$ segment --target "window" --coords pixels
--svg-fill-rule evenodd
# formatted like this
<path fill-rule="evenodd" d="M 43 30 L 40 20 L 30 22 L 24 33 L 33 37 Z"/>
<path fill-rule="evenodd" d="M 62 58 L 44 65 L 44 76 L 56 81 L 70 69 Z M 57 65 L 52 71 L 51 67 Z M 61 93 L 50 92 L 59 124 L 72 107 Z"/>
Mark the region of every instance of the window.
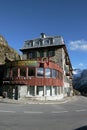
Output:
<path fill-rule="evenodd" d="M 28 68 L 28 76 L 35 76 L 35 68 Z"/>
<path fill-rule="evenodd" d="M 29 52 L 29 58 L 32 59 L 30 58 L 35 58 L 36 57 L 36 53 L 34 52 Z"/>
<path fill-rule="evenodd" d="M 22 76 L 26 77 L 26 68 L 20 68 L 20 76 Z"/>
<path fill-rule="evenodd" d="M 38 50 L 36 53 L 36 57 L 40 57 L 40 52 Z"/>
<path fill-rule="evenodd" d="M 43 46 L 43 42 L 44 41 L 40 40 L 40 46 Z"/>
<path fill-rule="evenodd" d="M 55 56 L 55 51 L 51 50 L 53 51 L 49 51 L 49 55 L 50 57 Z"/>
<path fill-rule="evenodd" d="M 32 54 L 32 58 L 37 58 L 38 53 L 36 51 L 31 53 L 34 53 Z"/>
<path fill-rule="evenodd" d="M 10 76 L 11 71 L 10 68 L 8 68 L 5 73 L 5 77 L 7 78 L 11 77 Z"/>
<path fill-rule="evenodd" d="M 52 78 L 56 78 L 57 76 L 57 71 L 53 69 L 52 72 Z"/>
<path fill-rule="evenodd" d="M 35 94 L 35 86 L 29 86 L 29 94 L 32 96 L 36 95 Z"/>
<path fill-rule="evenodd" d="M 33 45 L 33 41 L 29 41 L 28 43 L 28 47 L 32 47 Z"/>
<path fill-rule="evenodd" d="M 33 56 L 32 52 L 29 53 L 29 58 L 32 58 Z"/>
<path fill-rule="evenodd" d="M 35 41 L 34 46 L 39 46 L 39 41 Z"/>
<path fill-rule="evenodd" d="M 49 45 L 49 39 L 45 39 L 44 41 L 44 45 Z"/>
<path fill-rule="evenodd" d="M 50 45 L 53 45 L 53 38 L 50 38 Z"/>
<path fill-rule="evenodd" d="M 51 94 L 56 95 L 57 95 L 57 87 L 55 86 L 53 86 L 53 93 Z"/>
<path fill-rule="evenodd" d="M 51 77 L 51 70 L 47 68 L 46 70 L 45 68 L 45 77 Z"/>
<path fill-rule="evenodd" d="M 33 45 L 33 41 L 25 41 L 25 45 L 23 46 L 28 47 L 32 47 Z"/>
<path fill-rule="evenodd" d="M 46 94 L 47 96 L 51 96 L 52 94 L 51 86 L 46 86 Z"/>
<path fill-rule="evenodd" d="M 44 69 L 42 68 L 37 68 L 37 76 L 44 76 Z"/>
<path fill-rule="evenodd" d="M 32 39 L 29 43 L 32 48 L 33 46 L 33 42 Z"/>
<path fill-rule="evenodd" d="M 44 51 L 40 51 L 40 57 L 44 57 Z"/>
<path fill-rule="evenodd" d="M 37 86 L 37 95 L 42 96 L 44 96 L 44 87 L 42 86 Z"/>
<path fill-rule="evenodd" d="M 13 73 L 13 77 L 18 77 L 18 68 L 14 68 L 12 69 Z"/>

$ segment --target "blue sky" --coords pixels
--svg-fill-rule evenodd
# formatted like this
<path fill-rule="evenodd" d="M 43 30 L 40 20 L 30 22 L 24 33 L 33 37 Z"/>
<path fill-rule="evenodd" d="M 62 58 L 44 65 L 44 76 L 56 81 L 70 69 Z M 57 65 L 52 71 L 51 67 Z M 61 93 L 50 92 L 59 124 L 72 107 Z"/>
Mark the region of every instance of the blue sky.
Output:
<path fill-rule="evenodd" d="M 82 69 L 87 68 L 87 0 L 0 0 L 0 34 L 4 36 L 8 42 L 10 46 L 17 50 L 20 53 L 19 49 L 23 47 L 23 42 L 26 40 L 35 38 L 39 37 L 41 32 L 43 32 L 47 35 L 60 35 L 63 37 L 68 50 L 71 61 L 73 68 L 80 68 Z"/>

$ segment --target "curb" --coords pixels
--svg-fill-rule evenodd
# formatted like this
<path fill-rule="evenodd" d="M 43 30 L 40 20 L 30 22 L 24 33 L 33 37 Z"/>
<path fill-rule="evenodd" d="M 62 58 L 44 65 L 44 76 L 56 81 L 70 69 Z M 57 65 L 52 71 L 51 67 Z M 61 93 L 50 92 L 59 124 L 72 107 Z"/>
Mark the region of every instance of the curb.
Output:
<path fill-rule="evenodd" d="M 26 101 L 26 99 L 24 100 L 16 100 L 10 99 L 4 98 L 6 99 L 0 98 L 0 102 L 3 103 L 17 104 L 63 104 L 71 101 L 75 101 L 77 99 L 76 96 L 72 96 L 74 97 L 68 97 L 60 100 L 48 101 L 34 101 L 32 100 Z"/>

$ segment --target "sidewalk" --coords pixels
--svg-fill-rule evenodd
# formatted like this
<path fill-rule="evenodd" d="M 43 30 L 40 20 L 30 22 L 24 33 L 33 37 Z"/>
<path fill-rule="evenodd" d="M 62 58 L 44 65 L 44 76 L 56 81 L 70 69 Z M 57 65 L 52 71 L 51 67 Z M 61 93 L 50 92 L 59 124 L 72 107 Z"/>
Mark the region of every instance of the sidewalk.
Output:
<path fill-rule="evenodd" d="M 77 96 L 73 96 L 69 97 L 66 97 L 62 99 L 56 100 L 51 101 L 53 100 L 45 101 L 35 100 L 31 100 L 23 99 L 16 100 L 5 98 L 0 97 L 0 103 L 6 103 L 19 104 L 61 104 L 73 101 L 77 99 Z"/>

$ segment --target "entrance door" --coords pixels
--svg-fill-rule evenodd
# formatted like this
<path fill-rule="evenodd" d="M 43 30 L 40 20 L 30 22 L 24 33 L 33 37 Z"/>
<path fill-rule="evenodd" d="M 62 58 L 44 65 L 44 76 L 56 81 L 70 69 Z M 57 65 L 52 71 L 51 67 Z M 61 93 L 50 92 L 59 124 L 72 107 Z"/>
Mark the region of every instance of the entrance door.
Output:
<path fill-rule="evenodd" d="M 17 86 L 15 87 L 14 98 L 16 100 L 18 100 L 18 87 Z"/>

